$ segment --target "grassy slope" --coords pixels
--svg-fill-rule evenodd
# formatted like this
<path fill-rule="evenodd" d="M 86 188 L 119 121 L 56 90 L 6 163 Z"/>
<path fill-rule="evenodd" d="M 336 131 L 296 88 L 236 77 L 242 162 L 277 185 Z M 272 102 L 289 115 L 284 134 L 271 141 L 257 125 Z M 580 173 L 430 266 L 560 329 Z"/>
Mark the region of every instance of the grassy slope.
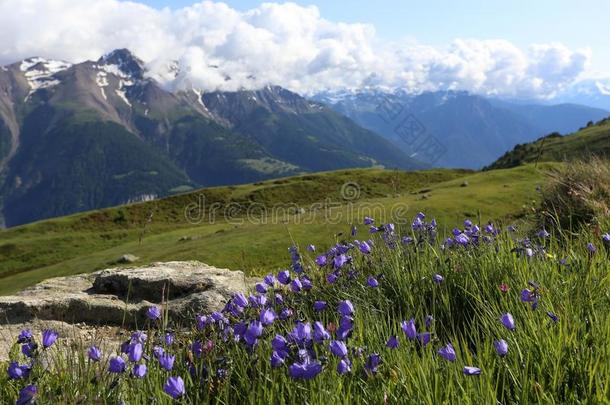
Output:
<path fill-rule="evenodd" d="M 592 154 L 606 157 L 610 157 L 610 120 L 606 119 L 601 121 L 596 124 L 583 129 L 573 134 L 565 136 L 551 136 L 543 138 L 531 143 L 522 145 L 517 145 L 513 150 L 508 152 L 491 165 L 489 168 L 493 169 L 514 167 L 526 163 L 531 163 L 537 160 L 542 161 L 560 161 L 584 158 Z"/>
<path fill-rule="evenodd" d="M 329 234 L 345 230 L 345 223 L 359 222 L 368 211 L 363 209 L 374 204 L 389 213 L 394 206 L 401 218 L 412 218 L 419 210 L 424 210 L 449 226 L 458 223 L 464 216 L 473 217 L 480 215 L 483 220 L 502 217 L 520 212 L 535 196 L 535 186 L 541 182 L 544 170 L 552 166 L 548 165 L 531 166 L 479 173 L 461 171 L 435 170 L 410 173 L 367 169 L 331 172 L 270 181 L 242 186 L 212 188 L 148 203 L 113 208 L 60 218 L 2 231 L 0 235 L 0 294 L 10 293 L 49 277 L 87 272 L 111 266 L 113 261 L 125 253 L 132 253 L 141 258 L 138 264 L 161 260 L 200 260 L 218 266 L 243 269 L 250 274 L 258 274 L 288 265 L 286 258 L 276 253 L 286 249 L 291 237 L 296 243 L 325 243 Z M 185 218 L 185 207 L 197 201 L 198 195 L 205 195 L 207 203 L 238 203 L 243 207 L 258 203 L 268 207 L 278 203 L 297 202 L 301 208 L 329 197 L 330 201 L 343 203 L 341 208 L 334 208 L 333 214 L 342 214 L 343 218 L 335 224 L 329 224 L 321 210 L 314 214 L 309 224 L 296 223 L 305 218 L 292 215 L 271 223 L 263 224 L 240 220 L 241 214 L 229 223 L 225 220 L 209 223 L 189 224 Z M 348 203 L 341 197 L 341 186 L 347 182 L 358 183 L 361 198 Z M 140 244 L 138 240 L 144 223 L 152 211 L 153 217 Z M 460 187 L 466 179 L 469 187 Z M 373 213 L 379 221 L 383 215 Z"/>

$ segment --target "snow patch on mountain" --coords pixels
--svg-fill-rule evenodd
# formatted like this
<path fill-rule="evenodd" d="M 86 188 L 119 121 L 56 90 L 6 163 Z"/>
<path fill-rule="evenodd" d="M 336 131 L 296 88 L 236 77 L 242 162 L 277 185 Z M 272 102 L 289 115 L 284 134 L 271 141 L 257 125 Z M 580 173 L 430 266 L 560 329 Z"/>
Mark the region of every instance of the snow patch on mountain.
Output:
<path fill-rule="evenodd" d="M 109 83 L 107 79 L 107 73 L 103 71 L 101 71 L 97 73 L 96 78 L 96 82 L 99 88 L 104 99 L 107 100 L 107 97 L 105 93 L 104 87 L 108 87 Z"/>
<path fill-rule="evenodd" d="M 54 60 L 50 60 L 38 57 L 34 57 L 23 60 L 20 65 L 20 69 L 24 74 L 30 87 L 30 91 L 25 98 L 25 102 L 30 98 L 33 93 L 40 89 L 49 88 L 55 86 L 61 82 L 54 76 L 58 73 L 71 67 L 72 64 L 62 61 Z"/>

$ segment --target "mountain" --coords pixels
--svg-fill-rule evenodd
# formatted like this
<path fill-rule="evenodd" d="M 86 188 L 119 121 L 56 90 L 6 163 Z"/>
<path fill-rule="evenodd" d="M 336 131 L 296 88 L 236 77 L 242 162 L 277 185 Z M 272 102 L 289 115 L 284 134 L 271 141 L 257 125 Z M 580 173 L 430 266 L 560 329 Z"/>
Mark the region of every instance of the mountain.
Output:
<path fill-rule="evenodd" d="M 555 133 L 548 135 L 530 143 L 516 145 L 513 149 L 507 152 L 486 168 L 488 169 L 510 168 L 527 163 L 550 161 L 561 161 L 588 158 L 592 155 L 606 158 L 610 158 L 610 118 L 606 118 L 594 124 L 590 124 L 575 133 L 565 136 Z"/>
<path fill-rule="evenodd" d="M 571 132 L 590 121 L 595 121 L 610 115 L 608 111 L 579 105 L 565 104 L 548 106 L 515 103 L 493 99 L 458 91 L 428 92 L 415 95 L 402 92 L 363 91 L 348 93 L 324 93 L 316 95 L 313 99 L 327 104 L 339 112 L 349 117 L 362 126 L 383 135 L 412 156 L 437 166 L 479 168 L 493 161 L 502 153 L 516 144 L 531 141 L 545 134 L 557 131 L 565 133 Z M 437 145 L 437 153 L 425 155 L 427 143 Z"/>
<path fill-rule="evenodd" d="M 381 136 L 363 128 L 332 110 L 279 87 L 269 87 L 256 91 L 203 93 L 196 89 L 172 92 L 166 90 L 147 74 L 145 65 L 126 49 L 118 49 L 96 60 L 75 64 L 33 57 L 0 69 L 0 202 L 5 225 L 10 226 L 44 218 L 133 201 L 150 199 L 202 186 L 237 184 L 304 172 L 345 168 L 378 166 L 405 169 L 420 168 L 424 165 L 410 158 Z"/>
<path fill-rule="evenodd" d="M 557 95 L 555 100 L 566 103 L 574 103 L 610 110 L 610 80 L 608 79 L 603 80 L 599 79 L 587 79 L 578 82 L 569 87 Z"/>

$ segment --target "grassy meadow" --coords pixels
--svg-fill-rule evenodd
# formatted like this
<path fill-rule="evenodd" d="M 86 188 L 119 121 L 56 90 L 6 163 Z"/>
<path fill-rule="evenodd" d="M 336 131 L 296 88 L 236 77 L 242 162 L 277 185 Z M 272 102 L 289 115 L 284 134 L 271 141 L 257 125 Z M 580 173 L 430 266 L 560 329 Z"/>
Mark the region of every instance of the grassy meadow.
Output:
<path fill-rule="evenodd" d="M 306 243 L 328 244 L 328 236 L 345 231 L 347 225 L 360 223 L 367 214 L 384 221 L 404 222 L 422 209 L 436 217 L 446 230 L 460 223 L 463 217 L 479 218 L 483 221 L 525 217 L 539 198 L 536 188 L 545 182 L 545 173 L 558 167 L 554 162 L 495 171 L 475 172 L 460 170 L 437 170 L 406 172 L 372 169 L 350 170 L 307 175 L 240 186 L 212 188 L 155 201 L 89 212 L 40 222 L 0 231 L 0 294 L 9 294 L 50 277 L 82 273 L 114 266 L 117 259 L 124 254 L 133 254 L 140 258 L 134 265 L 166 260 L 199 260 L 215 266 L 243 270 L 250 275 L 261 275 L 285 266 L 286 260 L 281 254 L 291 242 L 302 246 Z M 261 216 L 260 206 L 279 215 Z M 189 222 L 184 212 L 191 205 L 194 209 Z M 202 195 L 206 204 L 200 204 Z"/>

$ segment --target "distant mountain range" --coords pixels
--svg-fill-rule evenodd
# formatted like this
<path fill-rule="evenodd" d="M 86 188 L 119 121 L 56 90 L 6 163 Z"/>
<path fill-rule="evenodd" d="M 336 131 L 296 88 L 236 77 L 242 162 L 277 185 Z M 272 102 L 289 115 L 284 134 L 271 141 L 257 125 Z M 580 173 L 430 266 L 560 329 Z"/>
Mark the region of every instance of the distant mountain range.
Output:
<path fill-rule="evenodd" d="M 121 48 L 93 61 L 76 64 L 33 58 L 0 68 L 0 202 L 5 225 L 10 226 L 59 215 L 134 201 L 150 199 L 198 187 L 234 184 L 299 173 L 355 167 L 377 166 L 406 169 L 423 168 L 423 164 L 409 157 L 387 140 L 327 107 L 279 87 L 269 87 L 256 91 L 203 93 L 197 89 L 175 92 L 166 91 L 146 75 L 144 64 L 127 50 Z"/>
<path fill-rule="evenodd" d="M 362 126 L 383 135 L 411 156 L 438 166 L 470 168 L 477 169 L 489 164 L 506 151 L 512 149 L 515 144 L 532 141 L 551 132 L 569 133 L 575 131 L 590 121 L 597 121 L 610 115 L 606 110 L 574 104 L 547 105 L 518 103 L 483 97 L 460 91 L 429 92 L 416 95 L 400 92 L 359 91 L 355 92 L 332 92 L 315 95 L 313 99 L 331 106 L 338 112 L 349 117 Z M 430 145 L 435 146 L 434 153 L 430 153 Z"/>

